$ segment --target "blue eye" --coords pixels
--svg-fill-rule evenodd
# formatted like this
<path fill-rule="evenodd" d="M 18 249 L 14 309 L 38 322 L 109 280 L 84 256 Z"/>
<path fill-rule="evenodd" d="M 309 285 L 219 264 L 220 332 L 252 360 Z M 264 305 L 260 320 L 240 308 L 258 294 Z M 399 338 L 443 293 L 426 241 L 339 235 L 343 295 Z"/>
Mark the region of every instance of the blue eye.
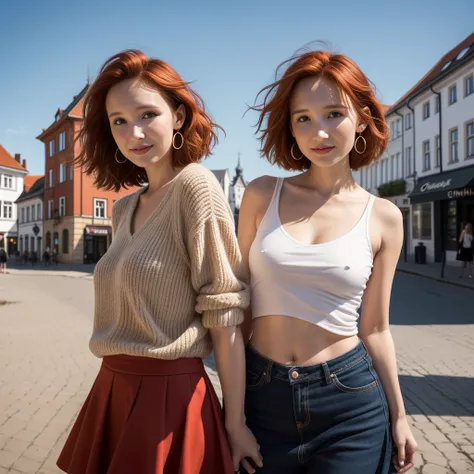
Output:
<path fill-rule="evenodd" d="M 343 116 L 340 112 L 334 111 L 330 113 L 328 117 L 331 118 L 338 118 Z M 336 114 L 338 115 L 333 115 Z"/>
<path fill-rule="evenodd" d="M 157 114 L 153 112 L 146 112 L 143 116 L 144 119 L 153 118 L 157 116 Z"/>

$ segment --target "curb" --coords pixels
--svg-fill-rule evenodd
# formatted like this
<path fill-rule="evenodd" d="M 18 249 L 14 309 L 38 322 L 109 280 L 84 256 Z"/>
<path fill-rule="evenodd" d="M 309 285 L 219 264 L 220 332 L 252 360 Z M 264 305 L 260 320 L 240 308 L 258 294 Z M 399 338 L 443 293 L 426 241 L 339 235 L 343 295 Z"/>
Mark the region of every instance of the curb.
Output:
<path fill-rule="evenodd" d="M 396 271 L 402 273 L 413 275 L 421 277 L 442 283 L 450 285 L 464 288 L 472 290 L 474 290 L 474 286 L 466 284 L 461 282 L 457 282 L 436 277 L 417 272 L 412 270 L 406 269 L 397 268 Z"/>

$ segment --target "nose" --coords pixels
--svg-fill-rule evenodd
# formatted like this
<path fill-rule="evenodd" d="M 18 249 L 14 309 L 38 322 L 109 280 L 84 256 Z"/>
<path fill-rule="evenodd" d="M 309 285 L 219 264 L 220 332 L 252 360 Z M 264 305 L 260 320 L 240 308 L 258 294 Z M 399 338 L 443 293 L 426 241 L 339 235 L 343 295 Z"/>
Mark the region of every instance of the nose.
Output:
<path fill-rule="evenodd" d="M 328 135 L 326 131 L 320 128 L 318 128 L 315 138 L 320 139 L 327 139 L 328 137 Z"/>
<path fill-rule="evenodd" d="M 144 137 L 143 129 L 140 127 L 135 125 L 132 129 L 132 134 L 133 138 L 139 139 L 143 139 Z"/>

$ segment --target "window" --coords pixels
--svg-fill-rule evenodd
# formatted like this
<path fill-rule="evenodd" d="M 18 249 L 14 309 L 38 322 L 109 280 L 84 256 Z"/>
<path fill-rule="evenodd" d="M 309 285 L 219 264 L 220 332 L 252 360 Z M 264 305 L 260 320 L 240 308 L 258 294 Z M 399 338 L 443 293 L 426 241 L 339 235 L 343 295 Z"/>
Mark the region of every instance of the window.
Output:
<path fill-rule="evenodd" d="M 58 150 L 59 152 L 65 150 L 66 146 L 66 133 L 65 131 L 59 134 L 59 146 Z"/>
<path fill-rule="evenodd" d="M 467 124 L 466 125 L 466 158 L 474 158 L 474 121 Z"/>
<path fill-rule="evenodd" d="M 449 134 L 450 140 L 450 150 L 449 163 L 455 163 L 459 161 L 458 156 L 458 130 L 459 129 L 455 128 L 451 130 L 450 130 Z"/>
<path fill-rule="evenodd" d="M 54 140 L 51 140 L 49 143 L 49 157 L 50 157 L 54 156 L 55 150 L 55 145 Z"/>
<path fill-rule="evenodd" d="M 69 252 L 68 248 L 69 246 L 69 233 L 68 229 L 64 229 L 62 233 L 62 253 L 68 254 Z"/>
<path fill-rule="evenodd" d="M 384 160 L 382 160 L 380 164 L 380 184 L 384 184 Z"/>
<path fill-rule="evenodd" d="M 9 189 L 13 189 L 13 177 L 9 175 L 3 175 L 2 183 L 3 187 Z"/>
<path fill-rule="evenodd" d="M 107 216 L 107 201 L 104 199 L 94 199 L 94 207 L 95 211 L 94 212 L 94 216 L 97 218 L 106 218 Z"/>
<path fill-rule="evenodd" d="M 42 220 L 42 213 L 41 204 L 38 203 L 36 207 L 37 209 L 37 218 L 38 220 Z"/>
<path fill-rule="evenodd" d="M 465 85 L 464 89 L 465 89 L 464 93 L 465 97 L 466 97 L 474 93 L 474 76 L 472 73 L 471 75 L 465 78 Z"/>
<path fill-rule="evenodd" d="M 26 218 L 27 222 L 30 222 L 30 209 L 29 205 L 26 209 Z"/>
<path fill-rule="evenodd" d="M 431 103 L 427 102 L 423 104 L 423 120 L 425 120 L 430 117 L 430 104 Z"/>
<path fill-rule="evenodd" d="M 59 181 L 60 183 L 64 183 L 66 180 L 66 165 L 63 163 L 60 164 L 59 173 L 60 174 Z"/>
<path fill-rule="evenodd" d="M 55 170 L 51 169 L 49 171 L 49 186 L 50 188 L 54 186 L 54 171 Z"/>
<path fill-rule="evenodd" d="M 411 152 L 412 148 L 410 147 L 406 147 L 405 152 L 405 161 L 406 159 L 405 166 L 405 176 L 408 177 L 412 175 L 412 169 Z"/>
<path fill-rule="evenodd" d="M 407 113 L 405 116 L 405 130 L 407 130 L 411 129 L 412 125 L 411 116 L 412 118 L 411 113 Z"/>
<path fill-rule="evenodd" d="M 35 205 L 32 205 L 31 208 L 32 220 L 33 222 L 36 221 L 36 209 Z"/>
<path fill-rule="evenodd" d="M 25 221 L 25 208 L 21 208 L 21 221 L 19 222 L 24 223 Z"/>
<path fill-rule="evenodd" d="M 374 163 L 374 187 L 377 188 L 379 184 L 378 177 L 378 163 Z"/>
<path fill-rule="evenodd" d="M 13 217 L 13 203 L 8 201 L 4 201 L 3 204 L 3 218 L 6 219 L 12 219 Z"/>
<path fill-rule="evenodd" d="M 398 179 L 400 178 L 402 174 L 401 171 L 401 154 L 399 151 L 396 155 L 396 174 L 395 178 Z"/>
<path fill-rule="evenodd" d="M 441 163 L 441 142 L 440 135 L 436 135 L 435 140 L 435 150 L 436 155 L 435 156 L 435 167 L 438 168 L 440 167 Z"/>
<path fill-rule="evenodd" d="M 401 119 L 397 119 L 396 124 L 396 133 L 397 139 L 401 134 Z"/>
<path fill-rule="evenodd" d="M 423 142 L 423 170 L 425 171 L 430 169 L 431 168 L 430 155 L 430 144 L 429 140 Z"/>
<path fill-rule="evenodd" d="M 74 176 L 74 167 L 75 166 L 71 165 L 69 167 L 69 180 L 72 181 Z"/>
<path fill-rule="evenodd" d="M 394 140 L 396 138 L 395 129 L 395 122 L 391 122 L 390 128 L 391 130 L 391 140 Z"/>
<path fill-rule="evenodd" d="M 414 239 L 424 239 L 428 240 L 431 239 L 431 203 L 423 203 L 419 204 L 412 204 L 412 221 L 413 227 L 412 231 Z"/>
<path fill-rule="evenodd" d="M 52 219 L 53 217 L 53 210 L 54 202 L 53 200 L 49 200 L 48 203 L 48 219 Z"/>
<path fill-rule="evenodd" d="M 390 158 L 390 172 L 391 180 L 395 179 L 394 178 L 395 166 L 395 157 L 393 154 Z M 387 175 L 387 179 L 388 181 L 388 177 Z"/>
<path fill-rule="evenodd" d="M 61 216 L 61 217 L 66 215 L 66 196 L 65 198 L 64 196 L 59 198 L 59 216 Z"/>
<path fill-rule="evenodd" d="M 438 114 L 440 111 L 440 96 L 436 95 L 435 100 L 435 114 Z"/>
<path fill-rule="evenodd" d="M 388 182 L 389 180 L 389 161 L 388 157 L 385 161 L 385 182 Z"/>
<path fill-rule="evenodd" d="M 451 105 L 457 102 L 457 88 L 455 84 L 454 86 L 450 87 L 449 90 L 449 105 Z"/>

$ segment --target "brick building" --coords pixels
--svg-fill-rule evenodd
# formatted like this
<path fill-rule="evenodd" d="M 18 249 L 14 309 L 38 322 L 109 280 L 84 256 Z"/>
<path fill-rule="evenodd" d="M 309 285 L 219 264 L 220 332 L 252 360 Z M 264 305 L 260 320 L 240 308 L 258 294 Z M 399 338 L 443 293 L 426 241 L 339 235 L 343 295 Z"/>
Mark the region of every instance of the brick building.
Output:
<path fill-rule="evenodd" d="M 122 196 L 134 192 L 136 188 L 118 192 L 100 190 L 95 187 L 91 178 L 85 175 L 81 167 L 74 166 L 74 161 L 80 150 L 79 142 L 75 140 L 81 127 L 83 116 L 83 100 L 89 86 L 87 84 L 83 89 L 64 110 L 58 109 L 55 116 L 55 121 L 37 137 L 45 146 L 44 220 L 43 229 L 44 248 L 55 249 L 61 262 L 70 263 L 89 263 L 98 261 L 108 248 L 112 240 L 111 217 L 113 203 Z"/>

